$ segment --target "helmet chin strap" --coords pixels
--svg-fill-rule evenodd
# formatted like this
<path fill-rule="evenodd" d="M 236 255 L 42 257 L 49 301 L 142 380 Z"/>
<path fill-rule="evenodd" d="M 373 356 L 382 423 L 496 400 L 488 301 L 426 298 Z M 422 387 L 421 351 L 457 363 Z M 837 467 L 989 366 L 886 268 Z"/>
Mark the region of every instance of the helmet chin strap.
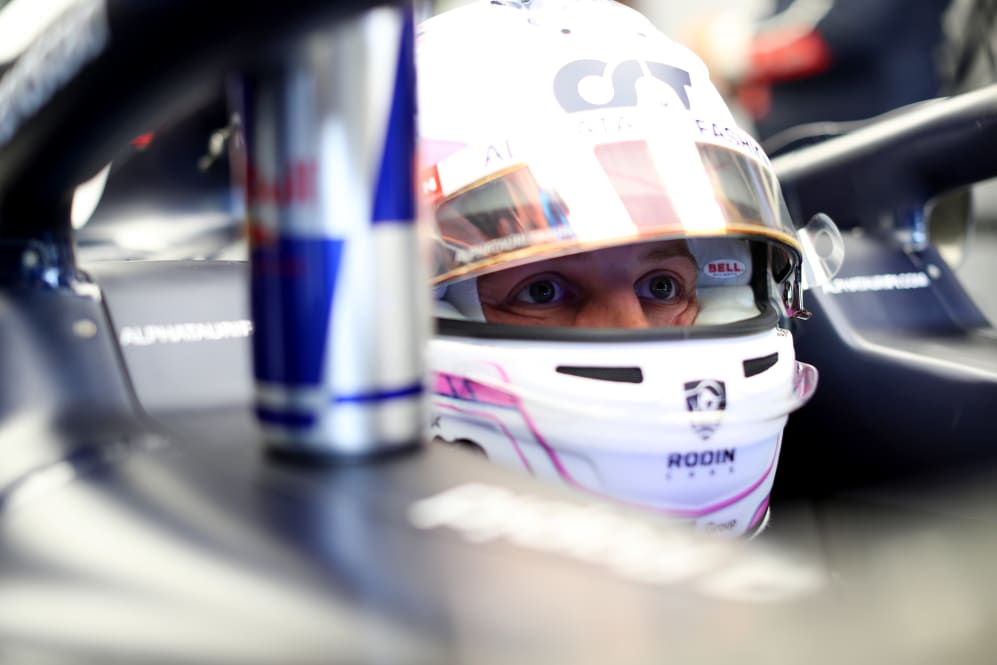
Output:
<path fill-rule="evenodd" d="M 463 319 L 484 322 L 485 318 L 478 295 L 476 278 L 470 278 L 453 283 L 444 287 L 438 288 L 435 294 L 436 298 L 436 315 L 448 318 L 463 318 Z"/>

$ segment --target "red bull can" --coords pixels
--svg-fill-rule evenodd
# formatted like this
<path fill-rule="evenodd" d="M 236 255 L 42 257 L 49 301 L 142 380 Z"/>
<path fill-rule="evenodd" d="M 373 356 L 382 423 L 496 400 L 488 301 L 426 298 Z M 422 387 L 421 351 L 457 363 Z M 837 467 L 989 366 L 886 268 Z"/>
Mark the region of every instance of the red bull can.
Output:
<path fill-rule="evenodd" d="M 254 328 L 253 351 L 257 418 L 269 446 L 280 451 L 351 457 L 380 453 L 419 444 L 424 424 L 424 349 L 430 327 L 428 283 L 416 233 L 414 186 L 415 143 L 414 16 L 410 6 L 387 6 L 371 10 L 301 40 L 278 59 L 242 77 L 240 94 L 246 142 L 245 188 L 250 231 L 251 305 Z"/>

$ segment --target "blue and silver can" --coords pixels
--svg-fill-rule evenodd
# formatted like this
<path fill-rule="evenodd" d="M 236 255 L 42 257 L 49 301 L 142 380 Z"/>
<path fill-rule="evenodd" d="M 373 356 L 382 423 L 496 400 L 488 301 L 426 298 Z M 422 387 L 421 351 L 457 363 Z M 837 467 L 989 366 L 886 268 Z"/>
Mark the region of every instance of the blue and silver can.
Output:
<path fill-rule="evenodd" d="M 409 7 L 380 7 L 302 39 L 279 60 L 244 76 L 241 90 L 246 141 L 246 188 L 251 244 L 251 304 L 254 327 L 253 351 L 257 417 L 269 445 L 282 451 L 353 457 L 388 451 L 418 444 L 424 424 L 424 350 L 430 327 L 428 283 L 416 231 L 416 205 L 414 196 L 415 92 L 413 49 L 413 10 Z"/>

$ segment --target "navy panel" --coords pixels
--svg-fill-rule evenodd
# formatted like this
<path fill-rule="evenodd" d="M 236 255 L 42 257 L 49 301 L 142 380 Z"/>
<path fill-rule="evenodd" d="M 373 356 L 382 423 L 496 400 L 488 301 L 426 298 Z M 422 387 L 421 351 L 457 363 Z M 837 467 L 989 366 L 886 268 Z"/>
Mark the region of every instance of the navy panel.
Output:
<path fill-rule="evenodd" d="M 988 326 L 989 322 L 968 296 L 954 273 L 932 246 L 917 252 L 906 252 L 893 241 L 861 233 L 844 233 L 845 261 L 836 278 L 822 289 L 849 318 L 851 324 L 860 329 L 885 329 L 905 332 L 944 333 Z"/>

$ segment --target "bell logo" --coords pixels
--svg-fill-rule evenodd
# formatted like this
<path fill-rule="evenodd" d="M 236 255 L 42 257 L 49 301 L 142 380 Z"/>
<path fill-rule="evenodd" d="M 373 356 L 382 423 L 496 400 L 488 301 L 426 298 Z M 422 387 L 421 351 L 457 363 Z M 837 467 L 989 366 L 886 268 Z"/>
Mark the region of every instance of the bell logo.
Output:
<path fill-rule="evenodd" d="M 719 279 L 732 279 L 743 275 L 747 269 L 744 263 L 735 259 L 718 259 L 707 263 L 703 266 L 702 271 L 704 275 Z"/>

